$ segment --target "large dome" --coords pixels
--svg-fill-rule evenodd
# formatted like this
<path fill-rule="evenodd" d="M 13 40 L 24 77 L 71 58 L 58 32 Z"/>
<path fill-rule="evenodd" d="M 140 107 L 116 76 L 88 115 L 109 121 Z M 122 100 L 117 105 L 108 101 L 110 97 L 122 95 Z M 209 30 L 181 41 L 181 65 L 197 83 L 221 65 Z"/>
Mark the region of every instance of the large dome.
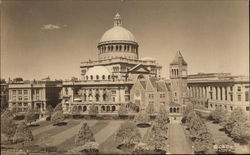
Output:
<path fill-rule="evenodd" d="M 128 30 L 126 28 L 122 27 L 122 25 L 121 16 L 117 13 L 114 18 L 114 27 L 106 31 L 101 38 L 100 43 L 108 42 L 121 41 L 136 42 L 135 36 Z"/>
<path fill-rule="evenodd" d="M 123 27 L 122 26 L 121 16 L 117 13 L 114 18 L 114 27 L 113 27 L 105 32 L 101 38 L 100 41 L 97 46 L 99 52 L 98 57 L 99 60 L 103 60 L 117 58 L 137 59 L 138 59 L 138 48 L 139 46 L 133 34 L 128 30 Z"/>
<path fill-rule="evenodd" d="M 126 29 L 121 26 L 114 26 L 114 27 L 106 31 L 101 38 L 100 42 L 104 42 L 117 41 L 129 41 L 136 42 L 136 40 L 134 36 L 130 31 Z"/>

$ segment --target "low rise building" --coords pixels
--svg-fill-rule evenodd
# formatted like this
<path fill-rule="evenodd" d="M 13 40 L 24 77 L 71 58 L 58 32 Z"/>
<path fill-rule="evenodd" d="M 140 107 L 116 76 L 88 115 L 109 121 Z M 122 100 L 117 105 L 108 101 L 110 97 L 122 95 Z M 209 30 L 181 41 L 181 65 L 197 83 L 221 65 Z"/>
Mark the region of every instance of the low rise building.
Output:
<path fill-rule="evenodd" d="M 34 109 L 39 109 L 41 113 L 42 112 L 45 112 L 48 105 L 50 105 L 54 108 L 59 102 L 60 104 L 60 93 L 62 85 L 62 81 L 22 81 L 24 82 L 20 82 L 16 83 L 16 82 L 9 83 L 9 97 L 8 104 L 10 109 L 14 109 L 21 113 L 27 111 L 29 108 Z"/>
<path fill-rule="evenodd" d="M 229 73 L 198 73 L 200 74 L 189 75 L 187 84 L 188 90 L 188 94 L 192 103 L 196 105 L 200 105 L 199 107 L 209 110 L 213 110 L 217 107 L 222 107 L 227 110 L 230 111 L 237 107 L 241 107 L 248 113 L 250 112 L 249 93 L 250 84 L 249 83 L 249 77 L 243 76 L 233 76 Z"/>

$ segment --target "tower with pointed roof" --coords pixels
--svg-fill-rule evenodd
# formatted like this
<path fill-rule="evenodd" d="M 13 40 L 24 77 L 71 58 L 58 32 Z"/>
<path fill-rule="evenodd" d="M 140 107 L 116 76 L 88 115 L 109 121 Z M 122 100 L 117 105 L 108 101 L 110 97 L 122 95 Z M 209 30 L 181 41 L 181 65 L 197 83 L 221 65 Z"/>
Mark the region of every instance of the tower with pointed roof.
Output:
<path fill-rule="evenodd" d="M 187 79 L 187 63 L 184 59 L 180 51 L 178 51 L 175 56 L 174 60 L 170 63 L 170 78 L 171 84 L 172 98 L 172 102 L 175 103 L 180 104 L 181 107 L 184 103 L 184 98 L 186 97 Z"/>

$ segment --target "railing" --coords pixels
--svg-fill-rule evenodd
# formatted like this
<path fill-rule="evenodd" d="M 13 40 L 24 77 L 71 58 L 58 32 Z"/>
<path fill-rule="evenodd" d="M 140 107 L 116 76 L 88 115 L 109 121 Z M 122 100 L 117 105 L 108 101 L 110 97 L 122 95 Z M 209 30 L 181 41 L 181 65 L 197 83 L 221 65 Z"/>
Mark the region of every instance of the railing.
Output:
<path fill-rule="evenodd" d="M 114 59 L 99 60 L 93 61 L 89 61 L 81 62 L 82 66 L 85 67 L 83 66 L 88 66 L 97 65 L 97 64 L 101 65 L 109 63 L 120 63 L 118 62 L 132 63 L 136 64 L 141 63 L 145 65 L 158 65 L 155 60 L 141 60 L 135 59 L 119 58 L 112 58 Z"/>

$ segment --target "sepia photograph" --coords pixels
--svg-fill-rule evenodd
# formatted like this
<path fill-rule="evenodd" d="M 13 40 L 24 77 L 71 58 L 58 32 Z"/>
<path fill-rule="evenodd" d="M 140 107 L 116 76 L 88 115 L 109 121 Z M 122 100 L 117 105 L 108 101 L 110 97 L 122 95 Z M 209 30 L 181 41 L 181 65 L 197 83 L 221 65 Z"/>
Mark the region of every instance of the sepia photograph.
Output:
<path fill-rule="evenodd" d="M 249 0 L 0 0 L 0 66 L 1 90 L 0 95 L 1 107 L 1 155 L 60 155 L 111 154 L 250 154 L 250 103 L 249 56 Z"/>

